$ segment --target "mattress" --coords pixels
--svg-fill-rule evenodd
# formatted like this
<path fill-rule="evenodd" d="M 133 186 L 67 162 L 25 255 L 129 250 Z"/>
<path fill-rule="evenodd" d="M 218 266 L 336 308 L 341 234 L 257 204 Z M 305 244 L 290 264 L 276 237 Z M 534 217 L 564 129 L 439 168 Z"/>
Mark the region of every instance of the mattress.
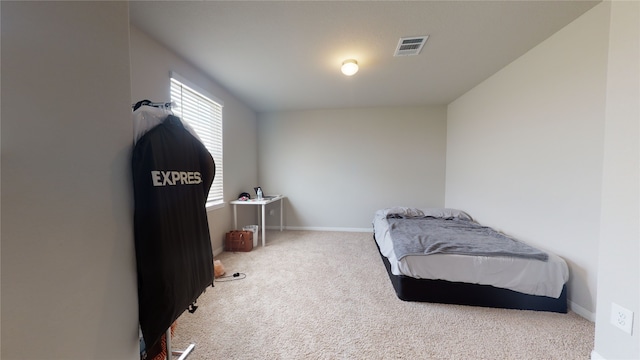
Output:
<path fill-rule="evenodd" d="M 396 256 L 390 234 L 387 218 L 388 214 L 399 211 L 403 212 L 412 211 L 423 213 L 427 216 L 442 217 L 469 216 L 462 211 L 451 209 L 426 209 L 390 208 L 376 211 L 373 222 L 375 239 L 382 255 L 386 257 L 390 264 L 392 274 L 407 276 L 418 279 L 444 280 L 452 282 L 458 282 L 493 286 L 532 295 L 559 298 L 569 277 L 568 266 L 564 260 L 555 254 L 545 251 L 548 255 L 548 261 L 511 257 L 477 256 L 452 254 L 408 255 L 399 261 Z"/>

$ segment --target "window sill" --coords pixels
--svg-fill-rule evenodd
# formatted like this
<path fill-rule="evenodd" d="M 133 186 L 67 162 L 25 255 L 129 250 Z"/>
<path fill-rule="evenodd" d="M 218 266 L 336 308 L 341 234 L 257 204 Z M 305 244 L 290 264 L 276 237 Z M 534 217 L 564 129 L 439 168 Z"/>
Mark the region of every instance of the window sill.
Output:
<path fill-rule="evenodd" d="M 215 210 L 220 209 L 226 206 L 225 202 L 223 201 L 216 201 L 218 202 L 214 202 L 208 203 L 206 205 L 206 210 L 207 212 Z"/>

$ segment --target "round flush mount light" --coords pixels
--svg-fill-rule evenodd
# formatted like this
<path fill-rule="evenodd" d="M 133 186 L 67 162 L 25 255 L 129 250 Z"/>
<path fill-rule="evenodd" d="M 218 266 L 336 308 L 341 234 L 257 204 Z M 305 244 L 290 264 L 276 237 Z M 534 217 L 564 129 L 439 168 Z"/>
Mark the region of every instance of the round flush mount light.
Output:
<path fill-rule="evenodd" d="M 358 72 L 359 67 L 357 61 L 354 59 L 348 59 L 344 61 L 343 61 L 341 69 L 342 73 L 347 76 L 351 76 Z"/>

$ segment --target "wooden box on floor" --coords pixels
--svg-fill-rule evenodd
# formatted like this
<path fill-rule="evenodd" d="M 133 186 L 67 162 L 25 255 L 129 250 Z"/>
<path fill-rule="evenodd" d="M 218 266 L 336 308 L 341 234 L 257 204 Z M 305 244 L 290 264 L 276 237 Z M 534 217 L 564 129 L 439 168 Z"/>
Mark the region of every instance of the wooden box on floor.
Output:
<path fill-rule="evenodd" d="M 225 251 L 234 252 L 248 252 L 252 250 L 253 246 L 253 231 L 248 231 L 232 230 L 226 234 L 225 243 Z"/>

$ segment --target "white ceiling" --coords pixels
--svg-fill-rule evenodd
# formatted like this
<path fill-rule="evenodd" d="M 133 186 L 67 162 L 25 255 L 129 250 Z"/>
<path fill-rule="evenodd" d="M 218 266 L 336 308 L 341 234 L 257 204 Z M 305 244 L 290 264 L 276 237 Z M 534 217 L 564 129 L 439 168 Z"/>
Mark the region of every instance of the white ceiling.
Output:
<path fill-rule="evenodd" d="M 330 108 L 448 104 L 556 32 L 599 2 L 582 0 L 564 1 L 547 0 L 539 1 L 474 1 L 157 1 L 134 1 L 130 3 L 131 23 L 195 65 L 257 112 Z M 393 57 L 399 37 L 430 35 L 419 56 Z M 343 76 L 339 70 L 342 60 L 355 57 L 360 65 L 360 71 L 352 77 Z"/>

